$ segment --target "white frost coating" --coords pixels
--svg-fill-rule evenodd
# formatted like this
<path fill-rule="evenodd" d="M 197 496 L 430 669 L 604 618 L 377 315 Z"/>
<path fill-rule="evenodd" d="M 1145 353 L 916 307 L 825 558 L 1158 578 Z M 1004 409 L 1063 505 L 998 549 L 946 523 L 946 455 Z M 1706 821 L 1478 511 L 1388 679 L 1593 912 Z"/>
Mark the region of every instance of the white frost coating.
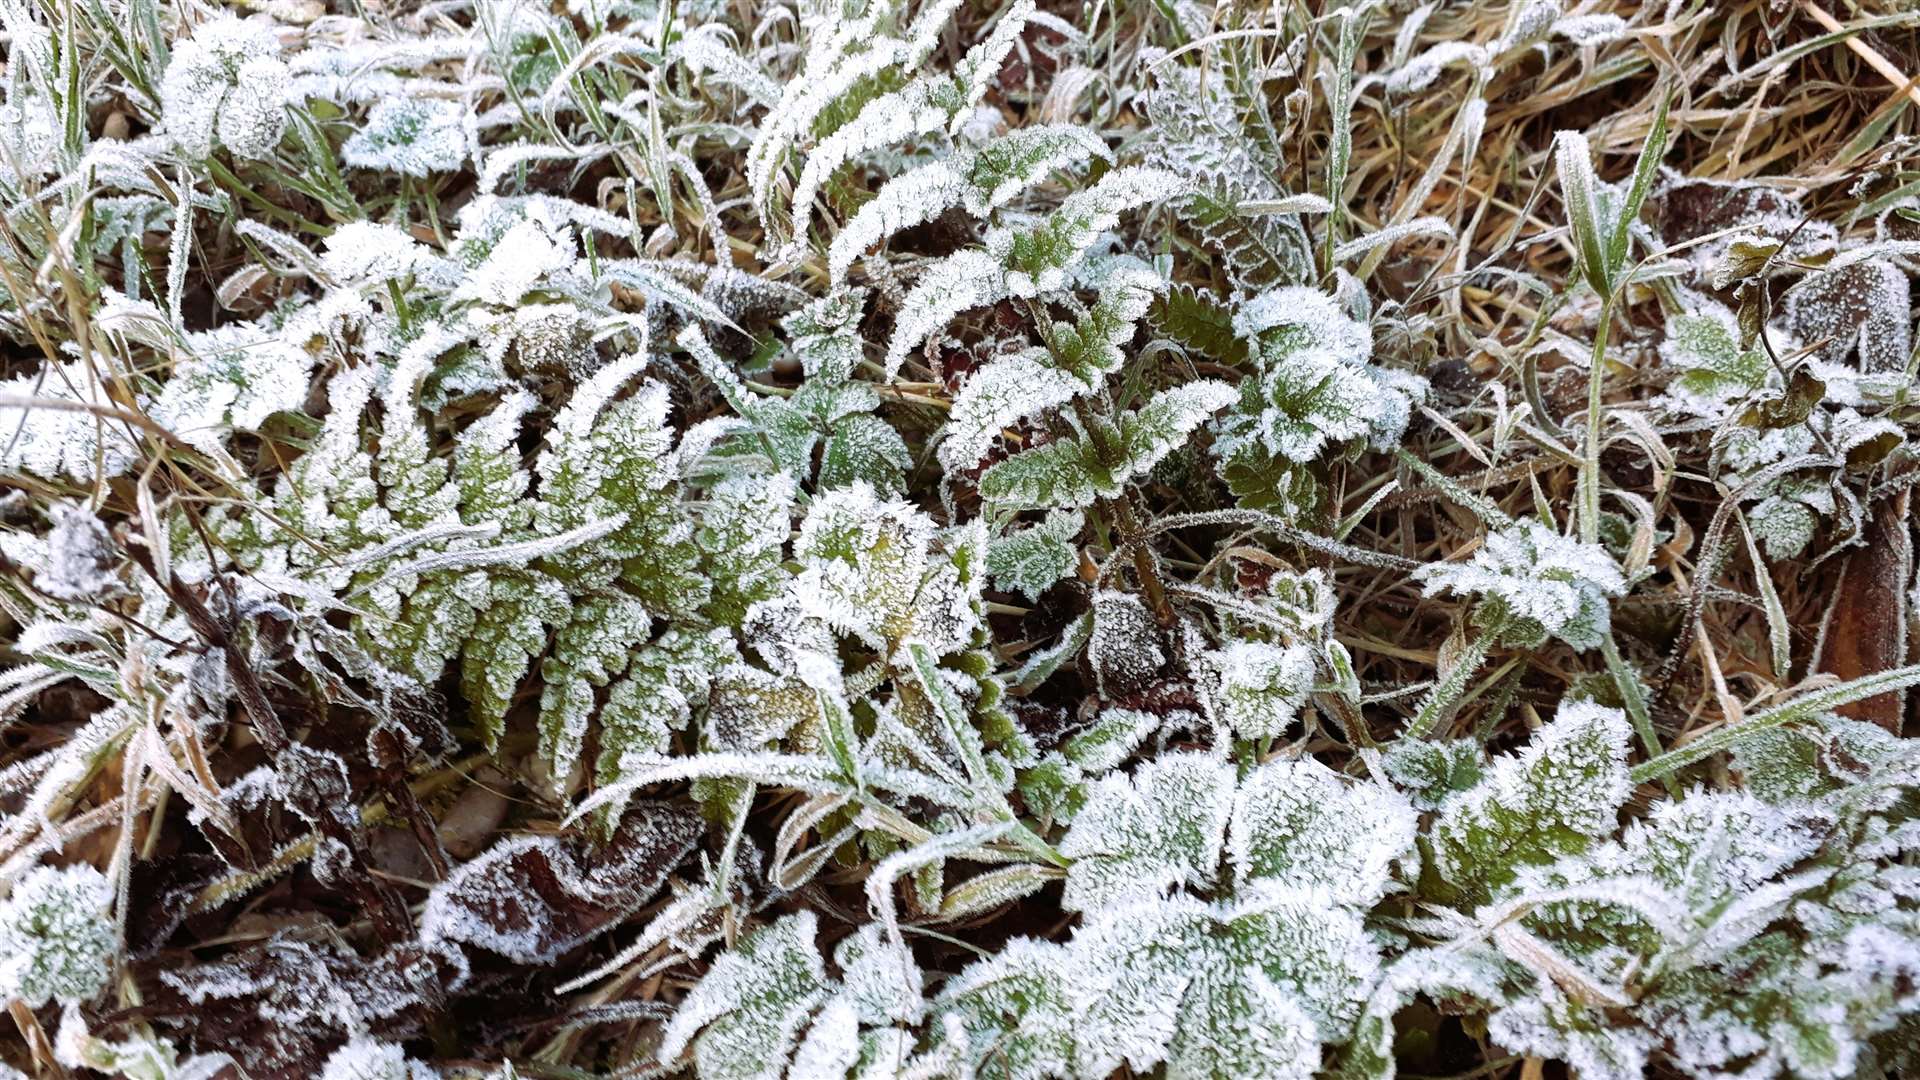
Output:
<path fill-rule="evenodd" d="M 868 249 L 903 230 L 933 220 L 949 208 L 965 201 L 972 190 L 966 180 L 947 161 L 935 161 L 888 181 L 835 235 L 829 247 L 828 267 L 832 280 L 837 284 L 843 280 L 848 267 Z"/>
<path fill-rule="evenodd" d="M 123 422 L 80 409 L 35 407 L 37 402 L 96 405 L 112 410 L 112 399 L 94 377 L 92 366 L 78 362 L 48 362 L 40 372 L 30 372 L 0 384 L 0 467 L 23 470 L 48 478 L 90 483 L 98 476 L 109 477 L 125 471 L 136 458 L 136 443 Z"/>
<path fill-rule="evenodd" d="M 340 283 L 382 282 L 406 277 L 431 257 L 428 251 L 405 231 L 395 226 L 367 221 L 356 221 L 341 225 L 327 238 L 320 264 L 327 276 Z"/>
<path fill-rule="evenodd" d="M 418 97 L 390 97 L 382 99 L 368 114 L 364 124 L 342 145 L 341 158 L 350 166 L 424 178 L 434 173 L 456 171 L 464 166 L 469 153 L 468 112 L 460 102 Z"/>
<path fill-rule="evenodd" d="M 985 457 L 1006 428 L 1032 418 L 1088 392 L 1090 388 L 1077 377 L 1047 362 L 1045 349 L 1034 348 L 1015 355 L 999 358 L 974 371 L 963 385 L 950 411 L 939 453 L 942 464 L 951 472 L 967 471 Z"/>
<path fill-rule="evenodd" d="M 1466 562 L 1429 564 L 1414 572 L 1430 594 L 1476 595 L 1499 604 L 1499 614 L 1522 624 L 1512 632 L 1532 632 L 1558 637 L 1579 650 L 1598 647 L 1611 625 L 1607 599 L 1625 594 L 1626 581 L 1613 557 L 1600 545 L 1581 543 L 1532 519 L 1489 534 L 1481 548 Z"/>
<path fill-rule="evenodd" d="M 438 1074 L 423 1064 L 409 1061 L 403 1047 L 397 1043 L 382 1042 L 362 1034 L 352 1039 L 331 1054 L 326 1061 L 319 1080 L 426 1080 Z"/>
<path fill-rule="evenodd" d="M 1069 870 L 1061 905 L 1069 910 L 1090 911 L 1162 894 L 1172 885 L 1205 889 L 1214 882 L 1233 796 L 1233 771 L 1229 765 L 1208 755 L 1168 754 L 1141 766 L 1132 775 L 1114 774 L 1101 779 L 1089 791 L 1088 805 L 1075 820 L 1059 850 L 1075 862 Z"/>
<path fill-rule="evenodd" d="M 866 104 L 855 118 L 829 135 L 808 153 L 793 193 L 791 233 L 796 242 L 805 239 L 813 202 L 822 184 L 838 169 L 863 154 L 878 150 L 888 145 L 942 129 L 949 118 L 947 103 L 937 99 L 935 82 L 929 80 L 917 80 L 898 92 L 887 94 Z"/>
<path fill-rule="evenodd" d="M 103 599 L 124 589 L 116 572 L 120 561 L 110 534 L 105 525 L 84 506 L 58 503 L 51 511 L 53 524 L 47 535 L 45 566 L 34 575 L 35 584 L 40 590 L 60 599 L 83 602 Z M 22 630 L 19 640 L 23 651 L 33 652 L 24 648 L 27 632 Z"/>
<path fill-rule="evenodd" d="M 1305 286 L 1287 286 L 1262 293 L 1238 307 L 1233 316 L 1233 330 L 1239 337 L 1253 340 L 1276 328 L 1291 328 L 1305 347 L 1324 350 L 1343 363 L 1358 366 L 1371 356 L 1373 345 L 1371 332 L 1367 325 L 1350 318 L 1333 295 Z"/>
<path fill-rule="evenodd" d="M 1078 550 L 1073 542 L 1085 524 L 1084 514 L 1076 510 L 1052 511 L 1041 523 L 990 542 L 987 561 L 997 588 L 1020 593 L 1036 601 L 1046 589 L 1073 572 L 1078 563 Z"/>
<path fill-rule="evenodd" d="M 1588 837 L 1612 834 L 1616 814 L 1631 790 L 1625 762 L 1629 728 L 1623 713 L 1587 702 L 1564 705 L 1519 753 L 1497 757 L 1483 780 L 1470 790 L 1453 795 L 1444 804 L 1431 832 L 1436 869 L 1454 881 L 1494 873 L 1516 859 L 1536 858 L 1544 851 L 1557 854 L 1558 839 L 1539 835 L 1555 828 Z"/>
<path fill-rule="evenodd" d="M 993 302 L 1005 293 L 1003 270 L 1000 261 L 989 253 L 976 249 L 968 249 L 949 256 L 929 268 L 914 285 L 901 305 L 884 362 L 885 373 L 889 381 L 897 375 L 908 354 L 945 326 L 962 311 Z"/>
<path fill-rule="evenodd" d="M 183 353 L 177 358 L 173 372 L 148 411 L 151 418 L 189 443 L 211 453 L 218 452 L 231 431 L 258 431 L 274 413 L 299 409 L 306 401 L 313 356 L 289 340 L 289 335 L 269 332 L 246 323 L 187 335 Z"/>
<path fill-rule="evenodd" d="M 1315 651 L 1303 644 L 1281 647 L 1261 642 L 1238 641 L 1208 653 L 1201 662 L 1211 677 L 1203 686 L 1215 719 L 1240 739 L 1259 740 L 1280 738 L 1293 723 L 1315 682 Z"/>
<path fill-rule="evenodd" d="M 265 157 L 277 145 L 288 125 L 284 106 L 291 88 L 291 75 L 279 56 L 279 42 L 267 23 L 244 20 L 223 13 L 202 24 L 190 39 L 176 42 L 160 85 L 161 125 L 186 155 L 204 159 L 219 145 L 242 157 Z"/>
<path fill-rule="evenodd" d="M 814 612 L 840 632 L 851 634 L 876 647 L 885 647 L 890 639 L 897 639 L 905 629 L 928 566 L 928 548 L 934 536 L 934 523 L 922 512 L 907 502 L 880 500 L 869 483 L 860 481 L 818 496 L 802 525 L 793 552 L 804 568 L 794 586 Z"/>
<path fill-rule="evenodd" d="M 1363 911 L 1372 907 L 1390 890 L 1392 866 L 1410 857 L 1418 830 L 1419 816 L 1405 797 L 1381 784 L 1349 782 L 1310 758 L 1271 761 L 1254 770 L 1241 784 L 1234 803 L 1226 850 L 1240 894 L 1271 887 L 1299 890 L 1321 889 L 1336 901 Z"/>
<path fill-rule="evenodd" d="M 690 1044 L 701 1080 L 775 1080 L 783 1074 L 788 1055 L 802 1026 L 831 988 L 816 946 L 817 920 L 812 912 L 799 912 L 754 933 L 734 949 L 721 955 L 687 996 L 661 1036 L 658 1061 L 669 1066 L 679 1060 Z"/>
<path fill-rule="evenodd" d="M 61 868 L 35 866 L 19 879 L 4 902 L 0 902 L 0 997 L 16 998 L 35 1009 L 54 999 L 66 1005 L 91 1000 L 106 986 L 111 961 L 120 944 L 109 909 L 113 898 L 111 886 L 99 871 L 84 863 Z"/>

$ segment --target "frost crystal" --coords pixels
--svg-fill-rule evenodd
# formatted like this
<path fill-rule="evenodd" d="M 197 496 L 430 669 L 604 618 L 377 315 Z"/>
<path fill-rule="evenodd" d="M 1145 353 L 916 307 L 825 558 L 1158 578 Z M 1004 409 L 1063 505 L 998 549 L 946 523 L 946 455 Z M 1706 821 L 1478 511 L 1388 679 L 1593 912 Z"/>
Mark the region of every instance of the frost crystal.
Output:
<path fill-rule="evenodd" d="M 91 866 L 77 864 L 62 868 L 36 866 L 17 881 L 5 901 L 0 903 L 0 996 L 17 998 L 36 1009 L 53 999 L 68 1005 L 92 1000 L 105 986 L 119 941 L 109 909 L 113 893 L 105 877 Z"/>
<path fill-rule="evenodd" d="M 381 1042 L 364 1035 L 350 1040 L 327 1058 L 319 1080 L 427 1080 L 436 1074 L 425 1066 L 408 1060 L 403 1047 L 395 1043 Z"/>

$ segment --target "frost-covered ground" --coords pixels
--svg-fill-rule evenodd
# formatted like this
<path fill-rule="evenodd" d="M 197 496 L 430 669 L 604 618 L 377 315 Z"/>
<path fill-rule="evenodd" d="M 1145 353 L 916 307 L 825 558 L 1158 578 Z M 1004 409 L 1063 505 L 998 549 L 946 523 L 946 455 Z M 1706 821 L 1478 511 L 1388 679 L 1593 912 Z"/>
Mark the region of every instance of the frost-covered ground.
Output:
<path fill-rule="evenodd" d="M 1901 0 L 1205 3 L 865 2 L 5 0 L 0 123 L 0 895 L 0 1075 L 416 1079 L 420 1077 L 975 1078 L 1886 1077 L 1920 1065 L 1920 709 L 1911 487 L 1920 476 L 1920 363 L 1911 277 L 1920 270 L 1920 13 Z"/>

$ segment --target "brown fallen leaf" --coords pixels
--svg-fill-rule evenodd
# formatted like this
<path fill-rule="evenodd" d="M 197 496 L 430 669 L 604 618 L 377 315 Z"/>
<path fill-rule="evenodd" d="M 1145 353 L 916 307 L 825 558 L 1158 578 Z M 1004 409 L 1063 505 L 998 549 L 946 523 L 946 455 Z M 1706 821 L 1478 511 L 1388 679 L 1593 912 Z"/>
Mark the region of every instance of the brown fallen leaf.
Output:
<path fill-rule="evenodd" d="M 1907 584 L 1913 576 L 1913 548 L 1909 522 L 1909 492 L 1903 491 L 1874 507 L 1864 531 L 1865 546 L 1852 552 L 1844 561 L 1823 618 L 1816 648 L 1818 659 L 1816 669 L 1848 680 L 1898 667 L 1907 660 Z M 1839 708 L 1838 712 L 1851 718 L 1870 721 L 1898 735 L 1901 731 L 1904 697 L 1901 693 L 1887 693 Z"/>

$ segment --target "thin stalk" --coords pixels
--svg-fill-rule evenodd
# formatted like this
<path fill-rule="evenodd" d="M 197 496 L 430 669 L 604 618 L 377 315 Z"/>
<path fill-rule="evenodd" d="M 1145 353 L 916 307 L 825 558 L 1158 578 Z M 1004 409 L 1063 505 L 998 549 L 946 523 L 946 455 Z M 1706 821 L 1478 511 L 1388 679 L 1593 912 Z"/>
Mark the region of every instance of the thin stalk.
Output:
<path fill-rule="evenodd" d="M 1427 694 L 1401 737 L 1415 739 L 1426 738 L 1450 714 L 1492 648 L 1497 633 L 1489 629 L 1485 629 L 1468 643 L 1453 667 Z"/>

